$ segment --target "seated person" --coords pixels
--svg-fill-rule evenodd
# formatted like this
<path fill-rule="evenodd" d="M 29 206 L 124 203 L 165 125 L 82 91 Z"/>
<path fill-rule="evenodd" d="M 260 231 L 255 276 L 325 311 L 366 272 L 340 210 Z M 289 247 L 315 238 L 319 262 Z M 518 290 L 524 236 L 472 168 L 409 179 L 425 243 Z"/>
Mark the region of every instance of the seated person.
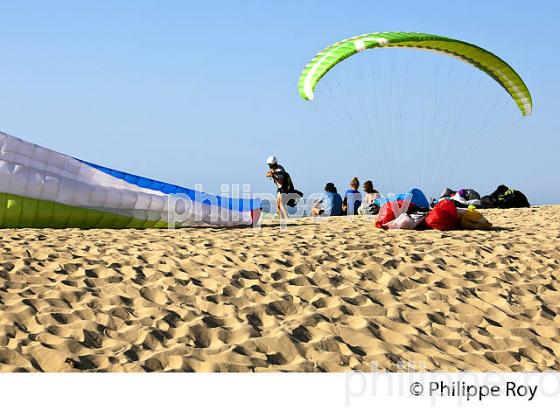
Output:
<path fill-rule="evenodd" d="M 354 177 L 351 181 L 349 185 L 350 189 L 346 191 L 343 201 L 342 208 L 343 212 L 347 215 L 357 215 L 360 206 L 362 201 L 362 196 L 358 189 L 360 185 L 358 178 Z"/>
<path fill-rule="evenodd" d="M 358 213 L 362 215 L 375 215 L 378 211 L 377 207 L 375 206 L 374 201 L 380 197 L 380 195 L 378 191 L 374 189 L 373 184 L 371 180 L 368 180 L 364 183 L 363 188 L 365 192 L 365 196 L 363 198 L 361 205 L 358 210 Z"/>
<path fill-rule="evenodd" d="M 343 214 L 342 209 L 342 199 L 333 183 L 328 182 L 325 187 L 325 191 L 322 198 L 313 207 L 311 212 L 313 216 L 340 216 Z"/>

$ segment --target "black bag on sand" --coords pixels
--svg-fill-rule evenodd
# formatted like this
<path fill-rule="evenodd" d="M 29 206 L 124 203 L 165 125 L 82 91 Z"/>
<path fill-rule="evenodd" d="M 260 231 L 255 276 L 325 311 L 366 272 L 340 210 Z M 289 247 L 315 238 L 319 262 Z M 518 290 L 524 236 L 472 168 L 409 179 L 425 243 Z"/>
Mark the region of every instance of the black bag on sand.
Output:
<path fill-rule="evenodd" d="M 522 192 L 510 189 L 498 197 L 498 208 L 514 208 L 531 207 L 527 198 Z"/>
<path fill-rule="evenodd" d="M 511 208 L 515 208 L 530 207 L 530 204 L 526 196 L 520 191 L 515 190 L 504 185 L 500 185 L 492 194 L 485 196 L 481 199 L 482 208 L 500 208 L 504 209 Z"/>

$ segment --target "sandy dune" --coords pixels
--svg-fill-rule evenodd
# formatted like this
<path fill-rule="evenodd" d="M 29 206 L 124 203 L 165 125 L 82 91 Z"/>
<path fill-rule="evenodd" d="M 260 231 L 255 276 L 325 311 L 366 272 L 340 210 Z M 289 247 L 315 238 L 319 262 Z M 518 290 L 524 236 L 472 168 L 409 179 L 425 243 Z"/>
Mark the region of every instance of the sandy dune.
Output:
<path fill-rule="evenodd" d="M 484 213 L 499 229 L 491 232 L 379 231 L 366 219 L 332 218 L 324 221 L 302 220 L 292 223 L 290 229 L 281 230 L 270 221 L 261 229 L 120 230 L 0 230 L 0 371 L 328 371 L 369 370 L 373 362 L 381 369 L 397 370 L 401 365 L 440 370 L 520 371 L 560 369 L 560 206 Z"/>

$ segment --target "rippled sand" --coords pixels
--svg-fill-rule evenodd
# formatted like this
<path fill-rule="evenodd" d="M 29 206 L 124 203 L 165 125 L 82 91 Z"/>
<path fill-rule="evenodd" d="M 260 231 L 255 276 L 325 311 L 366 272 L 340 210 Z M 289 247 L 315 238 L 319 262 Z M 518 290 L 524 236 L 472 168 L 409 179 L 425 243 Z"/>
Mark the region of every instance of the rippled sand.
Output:
<path fill-rule="evenodd" d="M 516 210 L 484 212 L 498 229 L 491 232 L 383 231 L 375 229 L 371 220 L 336 218 L 321 221 L 299 220 L 283 231 L 270 221 L 261 229 L 112 230 L 0 230 L 0 371 L 336 371 L 386 369 L 414 366 L 431 370 L 522 371 L 560 369 L 560 283 L 560 206 Z"/>

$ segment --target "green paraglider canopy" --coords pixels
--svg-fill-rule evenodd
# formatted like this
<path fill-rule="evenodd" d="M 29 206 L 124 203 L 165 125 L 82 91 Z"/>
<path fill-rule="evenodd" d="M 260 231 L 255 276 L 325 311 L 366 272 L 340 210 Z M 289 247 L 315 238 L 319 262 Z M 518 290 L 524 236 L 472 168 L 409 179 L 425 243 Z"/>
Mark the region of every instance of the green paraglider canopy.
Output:
<path fill-rule="evenodd" d="M 442 53 L 459 59 L 481 70 L 490 76 L 504 88 L 514 100 L 524 116 L 532 112 L 532 100 L 529 90 L 519 75 L 502 59 L 490 52 L 478 46 L 462 41 L 446 37 L 430 34 L 410 32 L 381 32 L 361 35 L 337 42 L 318 53 L 305 67 L 300 76 L 298 86 L 300 95 L 307 100 L 312 100 L 314 95 L 314 89 L 321 78 L 332 68 L 340 62 L 353 55 L 367 49 L 397 47 L 402 48 L 412 48 Z"/>

